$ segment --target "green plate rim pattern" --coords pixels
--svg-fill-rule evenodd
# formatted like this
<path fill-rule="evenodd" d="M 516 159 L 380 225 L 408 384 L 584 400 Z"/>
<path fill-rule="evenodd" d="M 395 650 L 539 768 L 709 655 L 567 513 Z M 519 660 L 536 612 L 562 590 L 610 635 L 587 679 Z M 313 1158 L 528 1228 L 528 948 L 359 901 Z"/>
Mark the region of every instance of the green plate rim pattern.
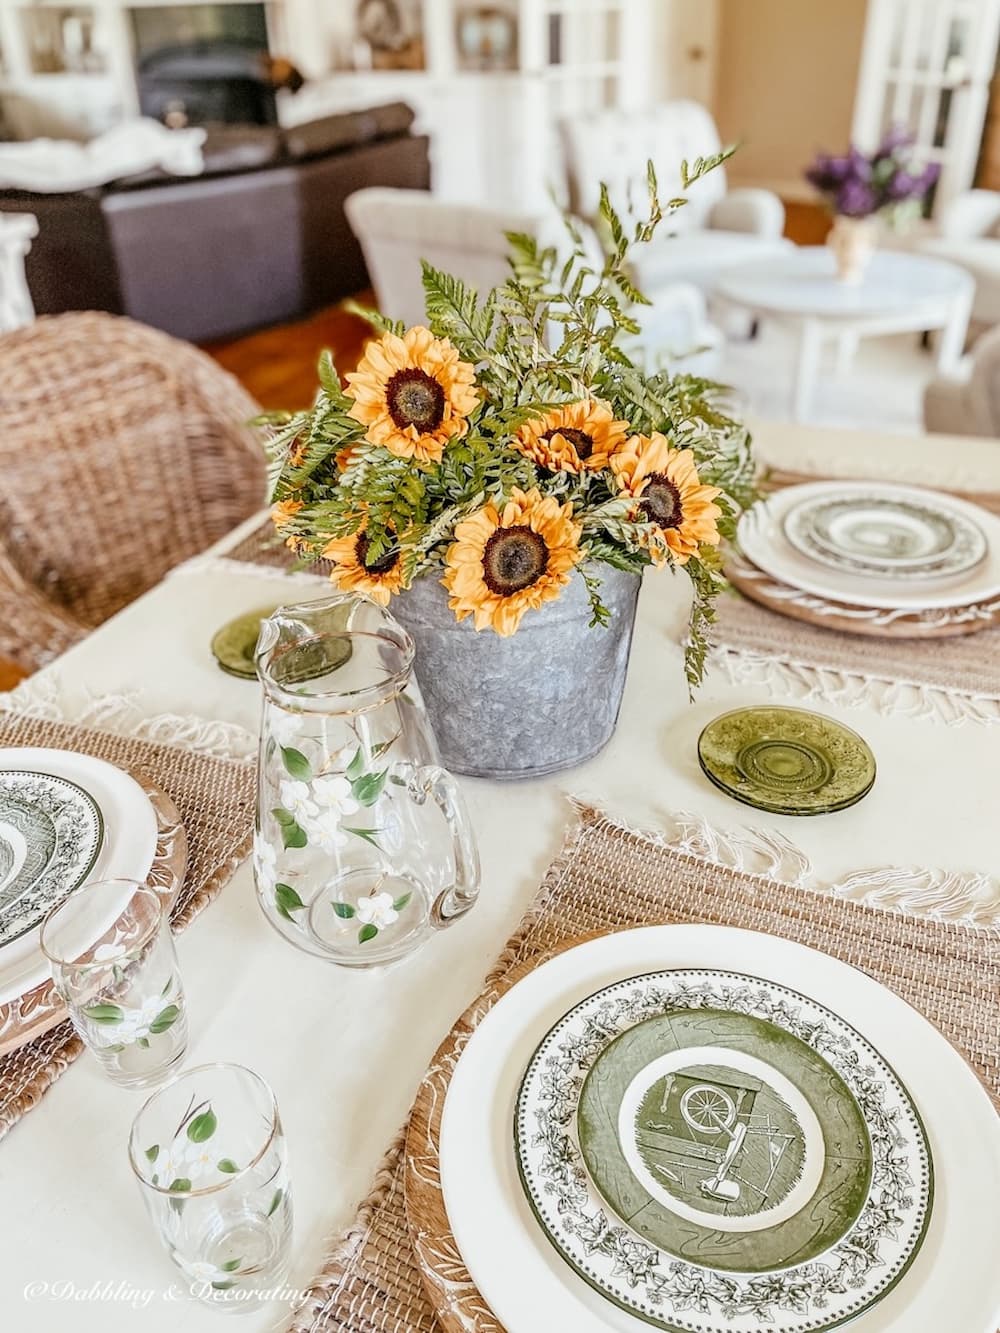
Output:
<path fill-rule="evenodd" d="M 85 883 L 95 866 L 105 843 L 106 829 L 104 817 L 101 808 L 91 793 L 74 781 L 57 774 L 48 773 L 37 770 L 5 769 L 0 766 L 0 775 L 16 773 L 31 777 L 58 781 L 72 788 L 82 796 L 91 809 L 96 818 L 96 834 L 94 847 L 87 863 L 74 884 L 56 901 L 50 904 L 41 917 L 0 943 L 1 950 L 38 927 L 41 921 L 55 906 L 62 902 Z"/>
<path fill-rule="evenodd" d="M 564 1263 L 595 1293 L 639 1321 L 669 1333 L 713 1333 L 708 1325 L 688 1322 L 686 1327 L 618 1299 L 597 1285 L 558 1244 L 539 1213 L 523 1165 L 521 1148 L 524 1137 L 521 1122 L 526 1084 L 543 1048 L 559 1027 L 581 1007 L 623 985 L 684 972 L 703 972 L 776 987 L 832 1015 L 872 1051 L 889 1071 L 904 1095 L 923 1143 L 927 1164 L 927 1195 L 921 1227 L 915 1238 L 912 1250 L 888 1286 L 866 1305 L 828 1322 L 814 1324 L 802 1333 L 829 1333 L 850 1323 L 882 1302 L 906 1276 L 922 1249 L 934 1210 L 935 1194 L 934 1159 L 926 1126 L 915 1102 L 893 1066 L 855 1026 L 821 1003 L 782 983 L 725 968 L 702 967 L 665 969 L 636 974 L 600 988 L 582 999 L 551 1024 L 536 1046 L 520 1082 L 513 1112 L 513 1131 L 515 1166 L 525 1199 L 547 1242 Z M 787 1333 L 781 1324 L 773 1323 L 767 1326 L 772 1333 Z"/>

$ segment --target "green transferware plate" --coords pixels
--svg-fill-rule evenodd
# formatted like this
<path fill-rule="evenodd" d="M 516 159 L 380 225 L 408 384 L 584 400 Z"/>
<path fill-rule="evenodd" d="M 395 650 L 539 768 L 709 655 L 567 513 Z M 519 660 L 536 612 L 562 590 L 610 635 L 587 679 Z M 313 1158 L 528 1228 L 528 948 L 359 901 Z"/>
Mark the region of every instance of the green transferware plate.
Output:
<path fill-rule="evenodd" d="M 211 642 L 211 650 L 220 667 L 230 674 L 246 679 L 257 679 L 255 653 L 262 621 L 272 615 L 277 608 L 272 606 L 246 613 L 227 622 L 214 635 Z"/>
<path fill-rule="evenodd" d="M 561 1018 L 544 1038 L 528 1066 L 517 1099 L 514 1133 L 518 1170 L 529 1203 L 546 1237 L 585 1282 L 614 1305 L 669 1333 L 822 1333 L 848 1323 L 888 1295 L 913 1262 L 926 1233 L 933 1201 L 933 1168 L 926 1132 L 909 1095 L 890 1066 L 860 1033 L 826 1007 L 775 981 L 716 968 L 691 968 L 634 976 L 590 995 Z"/>
<path fill-rule="evenodd" d="M 875 758 L 865 740 L 851 729 L 821 714 L 787 707 L 764 707 L 737 709 L 717 717 L 704 728 L 698 740 L 698 758 L 703 771 L 714 784 L 733 798 L 759 809 L 779 814 L 808 815 L 828 813 L 847 808 L 862 799 L 872 789 L 876 774 Z"/>
<path fill-rule="evenodd" d="M 838 1242 L 857 1220 L 871 1185 L 872 1149 L 861 1111 L 845 1082 L 826 1060 L 800 1039 L 767 1020 L 719 1010 L 679 1010 L 638 1024 L 608 1045 L 589 1070 L 577 1112 L 580 1149 L 594 1183 L 614 1212 L 651 1243 L 676 1257 L 744 1273 L 772 1271 L 808 1262 Z"/>
<path fill-rule="evenodd" d="M 38 926 L 48 912 L 84 882 L 96 862 L 105 833 L 100 809 L 89 792 L 66 779 L 49 774 L 19 770 L 1 770 L 0 775 L 0 947 Z"/>

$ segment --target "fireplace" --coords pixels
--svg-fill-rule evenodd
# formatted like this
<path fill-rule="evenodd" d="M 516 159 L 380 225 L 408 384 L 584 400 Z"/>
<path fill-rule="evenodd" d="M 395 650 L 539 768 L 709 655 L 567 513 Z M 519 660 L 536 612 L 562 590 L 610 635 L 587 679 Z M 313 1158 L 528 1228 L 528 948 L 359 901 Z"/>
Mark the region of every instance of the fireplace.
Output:
<path fill-rule="evenodd" d="M 222 3 L 216 4 L 145 6 L 131 10 L 138 87 L 142 113 L 173 125 L 216 123 L 275 124 L 277 119 L 264 3 Z"/>

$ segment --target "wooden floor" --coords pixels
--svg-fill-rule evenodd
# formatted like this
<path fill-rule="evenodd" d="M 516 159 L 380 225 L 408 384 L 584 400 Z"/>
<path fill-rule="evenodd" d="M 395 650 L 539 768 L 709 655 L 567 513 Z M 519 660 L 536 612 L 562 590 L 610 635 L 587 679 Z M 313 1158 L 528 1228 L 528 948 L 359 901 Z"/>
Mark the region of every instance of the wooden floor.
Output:
<path fill-rule="evenodd" d="M 341 376 L 354 369 L 360 359 L 364 343 L 371 335 L 371 326 L 339 305 L 324 310 L 304 320 L 263 330 L 238 339 L 207 344 L 204 349 L 237 378 L 262 407 L 269 410 L 296 410 L 311 406 L 317 387 L 316 365 L 322 351 L 329 348 Z M 368 290 L 355 298 L 363 305 L 373 305 L 374 294 Z"/>
<path fill-rule="evenodd" d="M 357 366 L 366 339 L 371 336 L 370 326 L 338 304 L 303 320 L 271 328 L 237 339 L 209 344 L 204 349 L 239 379 L 254 398 L 267 410 L 299 410 L 312 404 L 316 389 L 316 364 L 321 352 L 328 348 L 342 377 Z M 822 244 L 831 222 L 825 210 L 816 204 L 786 201 L 786 235 L 798 244 Z M 374 294 L 367 290 L 356 298 L 360 304 L 374 304 Z"/>

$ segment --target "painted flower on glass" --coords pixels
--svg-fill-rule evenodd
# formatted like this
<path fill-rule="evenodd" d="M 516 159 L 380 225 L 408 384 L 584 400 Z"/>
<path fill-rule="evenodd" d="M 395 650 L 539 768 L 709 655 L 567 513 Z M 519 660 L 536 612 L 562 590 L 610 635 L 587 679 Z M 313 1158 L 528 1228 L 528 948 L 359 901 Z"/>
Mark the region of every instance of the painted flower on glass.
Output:
<path fill-rule="evenodd" d="M 704 545 L 717 545 L 720 540 L 718 521 L 722 510 L 713 502 L 720 493 L 719 488 L 701 484 L 692 450 L 674 450 L 662 434 L 655 433 L 650 436 L 634 435 L 611 460 L 611 468 L 622 491 L 637 500 L 632 516 L 636 521 L 656 523 L 666 551 L 657 543 L 648 546 L 655 565 L 664 565 L 669 555 L 675 564 L 684 565 Z"/>
<path fill-rule="evenodd" d="M 161 993 L 146 996 L 137 1006 L 127 1006 L 116 1001 L 102 1001 L 86 1007 L 83 1012 L 90 1021 L 90 1036 L 94 1045 L 107 1048 L 128 1046 L 137 1042 L 148 1043 L 150 1036 L 166 1031 L 174 1024 L 181 1010 Z"/>
<path fill-rule="evenodd" d="M 325 810 L 306 822 L 305 829 L 309 843 L 327 854 L 333 854 L 350 840 L 340 827 L 340 813 L 335 810 Z"/>
<path fill-rule="evenodd" d="M 474 386 L 474 366 L 463 361 L 448 339 L 437 339 L 426 327 L 414 326 L 402 338 L 391 332 L 369 344 L 356 372 L 347 375 L 346 395 L 354 400 L 349 415 L 366 427 L 365 438 L 372 444 L 383 446 L 394 455 L 423 462 L 439 462 L 447 441 L 466 435 L 469 414 L 477 407 L 480 397 Z"/>
<path fill-rule="evenodd" d="M 543 498 L 536 488 L 527 493 L 515 488 L 501 512 L 489 503 L 455 526 L 455 542 L 447 549 L 445 574 L 442 582 L 450 594 L 449 605 L 460 621 L 472 614 L 476 631 L 490 627 L 503 637 L 515 633 L 525 612 L 559 597 L 580 557 L 581 525 L 573 520 L 572 505 L 551 496 Z"/>
<path fill-rule="evenodd" d="M 192 1283 L 221 1283 L 230 1281 L 233 1276 L 233 1270 L 221 1267 L 208 1261 L 187 1259 L 178 1251 L 174 1256 L 178 1265 L 185 1274 L 192 1279 Z"/>
<path fill-rule="evenodd" d="M 99 945 L 93 952 L 93 962 L 113 962 L 125 956 L 127 951 L 124 945 L 120 943 Z"/>
<path fill-rule="evenodd" d="M 303 722 L 303 718 L 301 714 L 284 710 L 270 704 L 270 726 L 272 734 L 279 745 L 283 746 L 297 746 L 301 749 L 301 733 Z"/>
<path fill-rule="evenodd" d="M 584 471 L 596 471 L 606 468 L 612 455 L 625 441 L 629 432 L 629 422 L 616 420 L 610 408 L 602 401 L 590 399 L 560 406 L 525 424 L 513 438 L 516 446 L 541 467 L 553 472 L 563 471 L 578 474 Z"/>
<path fill-rule="evenodd" d="M 272 843 L 257 835 L 255 839 L 253 862 L 255 877 L 258 884 L 262 890 L 269 892 L 273 890 L 277 876 L 277 849 Z"/>
<path fill-rule="evenodd" d="M 369 897 L 359 897 L 355 911 L 356 920 L 363 925 L 371 925 L 380 930 L 392 925 L 398 920 L 399 912 L 394 905 L 394 901 L 391 895 L 385 892 L 378 892 Z"/>
<path fill-rule="evenodd" d="M 313 800 L 310 784 L 299 780 L 283 780 L 280 784 L 280 798 L 281 806 L 292 814 L 299 823 L 306 823 L 318 813 L 318 808 Z"/>
<path fill-rule="evenodd" d="M 348 537 L 335 539 L 324 546 L 322 555 L 333 563 L 331 579 L 340 590 L 366 595 L 383 606 L 387 606 L 393 595 L 402 591 L 402 564 L 398 546 L 378 556 L 371 555 L 369 539 L 363 525 L 358 532 Z"/>
<path fill-rule="evenodd" d="M 337 775 L 316 777 L 312 784 L 312 798 L 322 811 L 340 815 L 355 813 L 359 808 L 359 804 L 352 794 L 352 784 L 344 777 Z"/>

